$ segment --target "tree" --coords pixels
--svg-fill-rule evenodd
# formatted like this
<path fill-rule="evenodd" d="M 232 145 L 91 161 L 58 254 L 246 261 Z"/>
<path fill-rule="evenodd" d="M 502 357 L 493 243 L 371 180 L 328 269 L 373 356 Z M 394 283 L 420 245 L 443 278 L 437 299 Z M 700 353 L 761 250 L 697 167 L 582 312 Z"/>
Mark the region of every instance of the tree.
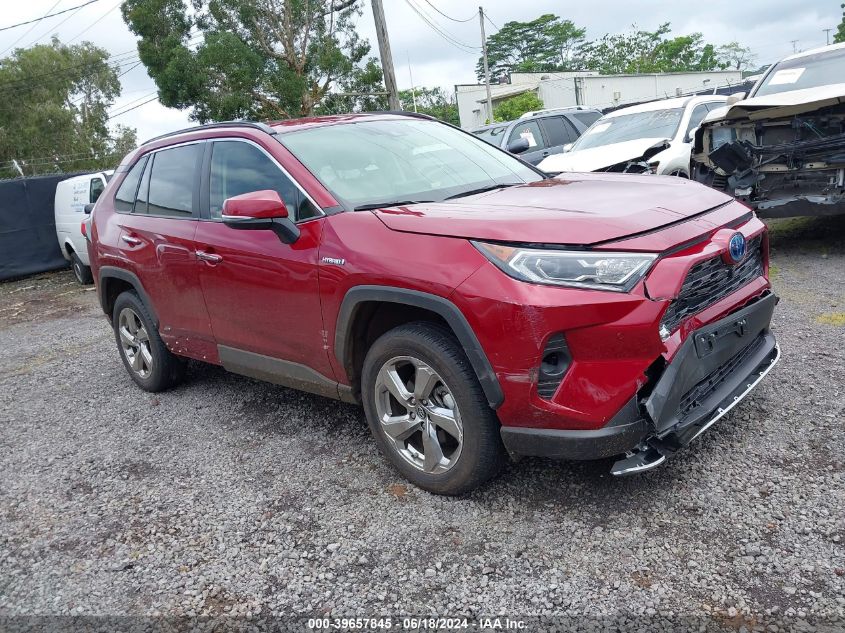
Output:
<path fill-rule="evenodd" d="M 191 117 L 200 122 L 238 118 L 271 119 L 287 118 L 314 114 L 323 100 L 329 98 L 325 108 L 331 110 L 349 103 L 342 98 L 328 97 L 331 92 L 372 92 L 374 86 L 384 91 L 375 75 L 374 62 L 366 60 L 371 45 L 355 31 L 354 20 L 361 12 L 361 0 L 190 0 L 190 11 L 185 0 L 126 0 L 122 5 L 123 16 L 130 29 L 141 38 L 138 46 L 140 57 L 159 89 L 161 102 L 169 107 L 193 108 Z"/>
<path fill-rule="evenodd" d="M 551 14 L 545 14 L 529 22 L 507 22 L 498 32 L 487 37 L 487 47 L 490 76 L 494 78 L 514 72 L 535 72 L 576 69 L 578 64 L 573 54 L 584 41 L 586 30 L 575 26 L 572 22 Z M 480 57 L 476 69 L 479 80 L 484 80 L 483 61 Z"/>
<path fill-rule="evenodd" d="M 756 57 L 753 53 L 751 48 L 741 46 L 736 40 L 727 44 L 719 46 L 717 50 L 717 59 L 727 67 L 731 67 L 737 70 L 744 70 L 752 63 Z"/>
<path fill-rule="evenodd" d="M 457 105 L 452 94 L 439 87 L 430 88 L 418 87 L 415 91 L 415 96 L 417 112 L 429 115 L 446 122 L 456 125 L 460 125 Z M 403 90 L 398 93 L 403 110 L 414 111 L 414 96 L 411 90 Z"/>
<path fill-rule="evenodd" d="M 501 102 L 498 106 L 494 108 L 494 121 L 508 121 L 516 119 L 526 112 L 542 109 L 545 106 L 534 91 L 527 91 L 523 93 L 507 99 Z"/>
<path fill-rule="evenodd" d="M 586 67 L 604 74 L 616 74 L 703 71 L 721 68 L 714 46 L 704 42 L 702 33 L 693 33 L 689 35 L 670 38 L 664 37 L 672 31 L 669 23 L 664 23 L 654 31 L 634 30 L 628 33 L 618 34 L 607 34 L 599 40 L 582 45 L 580 52 Z"/>
<path fill-rule="evenodd" d="M 845 2 L 840 6 L 843 10 L 843 17 L 838 27 L 833 39 L 834 43 L 838 43 L 845 42 Z"/>
<path fill-rule="evenodd" d="M 26 175 L 113 168 L 122 156 L 135 146 L 135 130 L 119 125 L 112 132 L 109 128 L 107 111 L 121 91 L 116 68 L 108 64 L 109 52 L 87 42 L 71 46 L 64 45 L 54 38 L 51 43 L 13 51 L 12 55 L 0 61 L 0 177 L 12 177 L 20 175 L 11 161 L 16 161 Z"/>

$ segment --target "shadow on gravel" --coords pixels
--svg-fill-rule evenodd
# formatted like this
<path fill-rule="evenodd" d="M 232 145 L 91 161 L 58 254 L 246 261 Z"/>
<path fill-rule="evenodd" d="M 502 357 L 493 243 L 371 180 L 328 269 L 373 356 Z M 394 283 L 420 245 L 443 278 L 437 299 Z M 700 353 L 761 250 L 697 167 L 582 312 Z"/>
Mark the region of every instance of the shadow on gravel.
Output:
<path fill-rule="evenodd" d="M 845 215 L 824 217 L 806 217 L 765 220 L 770 232 L 770 244 L 774 255 L 809 251 L 822 252 L 843 252 L 845 248 Z"/>

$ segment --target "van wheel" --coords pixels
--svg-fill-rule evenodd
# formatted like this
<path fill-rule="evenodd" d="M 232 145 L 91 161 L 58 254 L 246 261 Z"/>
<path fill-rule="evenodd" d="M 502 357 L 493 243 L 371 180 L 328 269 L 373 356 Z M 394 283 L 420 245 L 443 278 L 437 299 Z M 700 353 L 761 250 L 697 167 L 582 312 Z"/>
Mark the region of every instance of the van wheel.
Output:
<path fill-rule="evenodd" d="M 117 344 L 125 367 L 130 376 L 137 385 L 146 391 L 157 392 L 173 387 L 183 380 L 188 360 L 171 353 L 164 344 L 146 307 L 134 291 L 126 291 L 119 295 L 115 302 L 113 312 L 113 327 Z"/>
<path fill-rule="evenodd" d="M 418 322 L 400 326 L 382 335 L 369 349 L 364 362 L 362 380 L 362 399 L 370 428 L 380 450 L 405 477 L 419 487 L 437 494 L 456 495 L 467 493 L 490 479 L 499 472 L 506 459 L 497 417 L 488 404 L 476 375 L 459 343 L 448 329 L 430 323 Z"/>
<path fill-rule="evenodd" d="M 78 282 L 83 285 L 89 285 L 94 282 L 90 267 L 85 265 L 81 260 L 76 253 L 71 253 L 71 261 L 73 272 Z"/>

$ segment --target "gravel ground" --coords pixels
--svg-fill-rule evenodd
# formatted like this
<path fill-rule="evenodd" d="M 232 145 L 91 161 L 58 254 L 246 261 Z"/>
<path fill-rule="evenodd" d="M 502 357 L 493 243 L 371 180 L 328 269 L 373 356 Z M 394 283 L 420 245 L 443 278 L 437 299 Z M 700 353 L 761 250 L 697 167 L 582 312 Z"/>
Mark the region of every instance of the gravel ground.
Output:
<path fill-rule="evenodd" d="M 358 408 L 235 376 L 213 367 L 194 365 L 185 386 L 155 396 L 138 390 L 125 373 L 93 291 L 77 286 L 68 271 L 0 284 L 0 615 L 318 615 L 457 614 L 570 615 L 629 626 L 700 618 L 703 627 L 733 630 L 842 630 L 845 614 L 845 350 L 845 219 L 785 221 L 774 226 L 773 280 L 782 299 L 774 319 L 784 358 L 754 394 L 690 448 L 654 472 L 619 480 L 607 475 L 610 461 L 577 464 L 524 459 L 477 493 L 461 499 L 439 498 L 406 484 L 378 455 Z"/>

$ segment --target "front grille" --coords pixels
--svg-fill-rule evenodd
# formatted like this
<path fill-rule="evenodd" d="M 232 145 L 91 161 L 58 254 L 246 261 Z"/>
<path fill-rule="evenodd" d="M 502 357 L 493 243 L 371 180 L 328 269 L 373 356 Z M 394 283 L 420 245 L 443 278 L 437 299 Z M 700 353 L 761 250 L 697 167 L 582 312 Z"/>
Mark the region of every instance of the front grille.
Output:
<path fill-rule="evenodd" d="M 717 368 L 683 395 L 680 401 L 678 409 L 678 419 L 681 420 L 700 406 L 703 401 L 719 388 L 726 378 L 730 375 L 763 344 L 764 337 L 760 336 L 732 357 L 724 364 Z"/>
<path fill-rule="evenodd" d="M 669 332 L 673 332 L 684 319 L 701 311 L 717 302 L 763 274 L 763 260 L 761 246 L 763 236 L 759 236 L 748 242 L 747 248 L 748 253 L 744 260 L 735 266 L 728 265 L 718 256 L 702 261 L 691 268 L 685 280 L 678 297 L 671 302 L 661 321 L 661 331 L 664 327 Z"/>

